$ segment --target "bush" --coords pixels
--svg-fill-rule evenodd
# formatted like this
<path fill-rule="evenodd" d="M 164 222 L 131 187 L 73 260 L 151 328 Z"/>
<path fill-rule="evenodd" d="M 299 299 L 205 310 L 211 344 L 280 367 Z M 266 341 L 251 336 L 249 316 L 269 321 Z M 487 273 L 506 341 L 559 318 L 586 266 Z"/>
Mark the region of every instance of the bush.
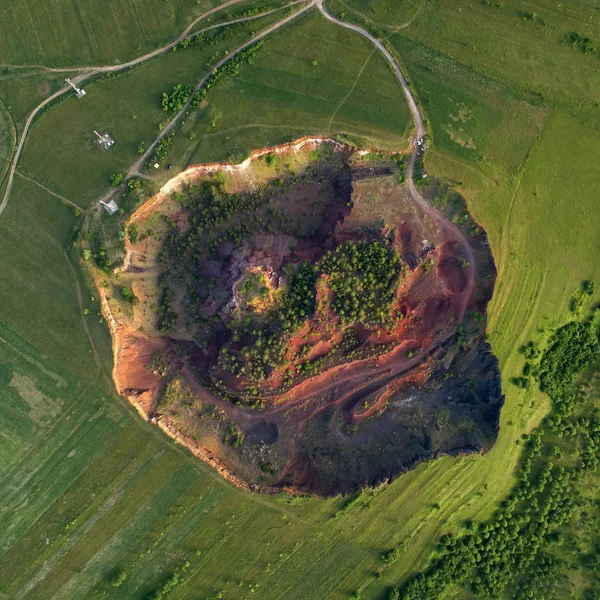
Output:
<path fill-rule="evenodd" d="M 112 576 L 110 580 L 111 585 L 116 588 L 120 587 L 126 579 L 128 575 L 127 571 L 122 569 L 118 569 Z"/>
<path fill-rule="evenodd" d="M 138 225 L 133 224 L 135 225 L 131 225 L 128 229 L 128 235 L 129 239 L 132 243 L 136 243 L 138 239 L 139 229 Z"/>
<path fill-rule="evenodd" d="M 512 379 L 512 383 L 517 387 L 522 389 L 526 389 L 528 388 L 530 384 L 530 380 L 528 378 L 524 377 L 516 377 Z"/>
<path fill-rule="evenodd" d="M 124 176 L 122 173 L 115 173 L 110 176 L 111 185 L 112 184 L 115 188 L 123 182 Z"/>
<path fill-rule="evenodd" d="M 133 304 L 136 299 L 135 295 L 130 287 L 122 287 L 120 291 L 123 299 L 124 300 Z"/>
<path fill-rule="evenodd" d="M 188 85 L 176 84 L 169 93 L 163 93 L 161 105 L 164 112 L 180 112 L 189 99 L 193 89 Z"/>
<path fill-rule="evenodd" d="M 393 564 L 401 555 L 403 547 L 399 546 L 386 552 L 382 556 L 382 560 L 389 564 Z"/>
<path fill-rule="evenodd" d="M 135 191 L 140 190 L 143 186 L 143 182 L 141 179 L 133 178 L 133 179 L 128 180 L 127 185 L 130 190 Z"/>

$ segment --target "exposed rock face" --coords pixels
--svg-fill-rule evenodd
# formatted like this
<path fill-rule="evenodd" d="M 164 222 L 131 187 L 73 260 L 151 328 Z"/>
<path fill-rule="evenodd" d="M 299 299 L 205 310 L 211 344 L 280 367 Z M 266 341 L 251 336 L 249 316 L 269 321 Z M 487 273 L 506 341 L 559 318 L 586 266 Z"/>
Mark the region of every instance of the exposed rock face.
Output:
<path fill-rule="evenodd" d="M 345 416 L 344 412 L 327 411 L 310 425 L 310 430 L 304 432 L 302 442 L 280 481 L 282 486 L 323 495 L 334 495 L 340 492 L 349 492 L 393 478 L 424 460 L 443 454 L 456 455 L 488 451 L 494 443 L 498 430 L 500 409 L 503 400 L 497 361 L 486 342 L 480 341 L 467 350 L 454 353 L 448 368 L 439 364 L 426 383 L 420 387 L 408 383 L 390 394 L 387 400 L 387 418 L 380 417 L 369 426 L 348 435 L 334 421 Z"/>
<path fill-rule="evenodd" d="M 290 338 L 285 363 L 259 384 L 226 375 L 217 358 L 230 333 L 216 325 L 212 336 L 182 325 L 191 298 L 175 297 L 174 306 L 180 312 L 178 325 L 167 336 L 156 330 L 154 306 L 164 270 L 157 259 L 162 248 L 149 238 L 127 244 L 127 259 L 118 274 L 131 284 L 139 301 L 128 314 L 111 301 L 101 286 L 103 309 L 111 327 L 115 359 L 114 378 L 118 393 L 128 397 L 140 413 L 238 485 L 252 491 L 275 492 L 282 490 L 323 495 L 347 493 L 391 479 L 422 461 L 442 455 L 489 451 L 497 436 L 500 410 L 503 401 L 497 360 L 484 340 L 486 306 L 492 296 L 496 272 L 485 234 L 468 216 L 463 200 L 436 182 L 428 191 L 433 203 L 438 197 L 451 198 L 437 212 L 415 205 L 396 175 L 396 163 L 384 159 L 373 165 L 352 162 L 350 149 L 331 141 L 305 140 L 295 144 L 261 151 L 240 166 L 197 166 L 181 174 L 132 216 L 131 222 L 141 227 L 156 215 L 165 214 L 172 226 L 186 232 L 193 219 L 170 200 L 171 194 L 220 170 L 229 176 L 228 184 L 242 190 L 243 178 L 255 180 L 256 159 L 273 152 L 278 155 L 329 152 L 342 154 L 343 164 L 337 171 L 324 166 L 330 192 L 327 206 L 311 237 L 276 231 L 259 231 L 240 243 L 225 242 L 198 267 L 202 278 L 212 281 L 214 289 L 201 306 L 206 322 L 233 320 L 240 311 L 277 306 L 277 294 L 287 286 L 286 267 L 307 259 L 311 262 L 348 240 L 386 238 L 402 261 L 405 269 L 391 304 L 395 324 L 384 327 L 355 326 L 360 352 L 336 353 L 342 338 L 340 320 L 329 310 L 310 319 Z M 299 372 L 306 340 L 313 340 L 309 357 L 332 356 L 319 372 L 284 380 L 285 371 Z M 248 274 L 258 277 L 264 289 L 260 295 L 246 295 Z M 317 306 L 332 299 L 326 281 L 317 293 Z M 216 380 L 239 398 L 236 403 L 221 396 Z M 288 194 L 292 206 L 302 194 L 291 189 Z"/>

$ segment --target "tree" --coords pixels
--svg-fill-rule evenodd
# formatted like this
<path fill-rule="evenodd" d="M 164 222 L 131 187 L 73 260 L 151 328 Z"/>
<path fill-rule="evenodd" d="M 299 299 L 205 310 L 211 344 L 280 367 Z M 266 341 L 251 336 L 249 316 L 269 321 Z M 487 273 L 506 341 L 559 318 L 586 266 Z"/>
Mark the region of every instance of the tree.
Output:
<path fill-rule="evenodd" d="M 177 112 L 181 111 L 186 103 L 189 99 L 193 89 L 188 85 L 176 84 L 169 93 L 163 93 L 161 105 L 164 112 Z"/>
<path fill-rule="evenodd" d="M 92 255 L 91 251 L 88 249 L 84 249 L 82 253 L 84 260 L 86 260 L 86 261 L 90 259 Z"/>
<path fill-rule="evenodd" d="M 399 591 L 397 588 L 393 587 L 389 588 L 387 598 L 387 600 L 399 600 L 400 596 Z"/>
<path fill-rule="evenodd" d="M 121 288 L 121 295 L 123 299 L 124 300 L 133 304 L 136 299 L 132 289 L 126 286 Z"/>
<path fill-rule="evenodd" d="M 129 189 L 132 190 L 139 190 L 143 187 L 143 183 L 141 179 L 134 178 L 129 180 L 127 184 Z"/>
<path fill-rule="evenodd" d="M 126 579 L 128 574 L 126 570 L 119 569 L 111 576 L 110 582 L 113 587 L 119 587 L 123 584 Z"/>
<path fill-rule="evenodd" d="M 115 187 L 116 187 L 122 183 L 124 179 L 124 177 L 122 173 L 113 173 L 110 177 L 111 184 Z"/>
<path fill-rule="evenodd" d="M 128 231 L 128 236 L 130 241 L 135 244 L 137 242 L 138 238 L 139 230 L 139 226 L 134 224 L 133 224 L 129 226 Z"/>
<path fill-rule="evenodd" d="M 595 281 L 586 280 L 582 282 L 582 292 L 589 296 L 593 295 L 595 291 Z"/>

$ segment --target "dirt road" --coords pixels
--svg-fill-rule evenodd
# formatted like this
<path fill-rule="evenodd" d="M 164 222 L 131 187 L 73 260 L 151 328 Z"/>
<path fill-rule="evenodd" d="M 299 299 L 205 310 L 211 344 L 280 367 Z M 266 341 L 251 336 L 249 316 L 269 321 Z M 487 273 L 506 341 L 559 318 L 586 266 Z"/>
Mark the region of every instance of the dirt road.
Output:
<path fill-rule="evenodd" d="M 196 24 L 215 13 L 235 4 L 242 2 L 244 0 L 228 0 L 227 2 L 204 13 L 195 19 L 182 33 L 177 39 L 167 45 L 127 62 L 115 65 L 92 67 L 72 67 L 71 71 L 84 70 L 84 73 L 73 78 L 72 82 L 77 85 L 81 85 L 87 80 L 100 74 L 115 72 L 133 67 L 159 55 L 169 51 L 188 37 L 193 37 L 207 31 L 233 24 L 257 19 L 308 0 L 296 0 L 282 7 L 255 15 L 210 26 L 192 34 L 189 34 Z M 12 189 L 15 172 L 21 154 L 30 128 L 36 116 L 47 106 L 64 94 L 72 91 L 71 86 L 65 86 L 41 102 L 30 114 L 25 124 L 11 162 L 6 189 L 0 207 L 0 217 L 5 210 Z M 303 9 L 279 22 L 249 42 L 237 48 L 217 65 L 221 66 L 237 53 L 288 22 L 312 6 L 316 4 L 316 0 L 314 0 Z M 161 133 L 150 148 L 153 149 L 160 139 L 174 126 L 171 122 Z M 131 168 L 130 173 L 137 172 L 143 159 L 148 157 L 150 150 Z M 198 90 L 211 73 L 208 73 L 198 85 Z M 49 71 L 59 72 L 64 69 L 44 68 Z M 175 122 L 179 119 L 182 113 L 175 116 Z M 112 193 L 106 197 L 111 197 Z"/>
<path fill-rule="evenodd" d="M 461 231 L 428 203 L 424 199 L 414 184 L 414 168 L 420 149 L 420 145 L 424 144 L 425 128 L 423 118 L 409 86 L 394 58 L 381 41 L 376 38 L 363 28 L 340 20 L 329 14 L 323 5 L 323 0 L 315 0 L 316 5 L 327 20 L 338 25 L 356 32 L 369 40 L 378 49 L 388 62 L 401 86 L 415 125 L 415 136 L 411 158 L 407 172 L 407 184 L 414 201 L 428 214 L 439 220 L 448 231 L 452 233 L 456 240 L 465 246 L 468 262 L 467 272 L 470 291 L 474 285 L 474 256 L 470 245 Z"/>
<path fill-rule="evenodd" d="M 189 99 L 183 107 L 162 131 L 152 144 L 140 158 L 134 163 L 125 176 L 125 180 L 138 173 L 139 169 L 148 159 L 152 154 L 156 146 L 175 126 L 193 102 L 194 96 L 204 85 L 214 70 L 220 68 L 240 52 L 256 43 L 278 29 L 296 18 L 317 4 L 317 0 L 312 0 L 309 4 L 273 25 L 246 42 L 239 46 L 214 65 L 211 71 L 207 72 L 194 89 Z M 117 189 L 113 189 L 101 199 L 101 202 L 108 202 L 111 197 L 117 192 Z M 285 6 L 288 7 L 300 2 L 294 2 Z"/>

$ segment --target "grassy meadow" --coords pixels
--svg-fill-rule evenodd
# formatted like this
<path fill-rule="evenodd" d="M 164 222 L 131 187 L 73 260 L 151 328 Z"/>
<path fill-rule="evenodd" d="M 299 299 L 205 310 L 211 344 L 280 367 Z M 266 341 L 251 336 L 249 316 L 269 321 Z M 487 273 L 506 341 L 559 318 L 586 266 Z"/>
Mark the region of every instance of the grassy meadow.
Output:
<path fill-rule="evenodd" d="M 4 180 L 9 166 L 16 139 L 16 133 L 13 119 L 6 106 L 0 102 L 0 187 Z"/>
<path fill-rule="evenodd" d="M 489 310 L 489 339 L 500 360 L 506 399 L 498 442 L 488 455 L 439 459 L 422 465 L 378 490 L 364 492 L 351 509 L 340 512 L 347 499 L 318 500 L 251 495 L 239 491 L 143 421 L 112 391 L 110 338 L 78 262 L 77 251 L 65 252 L 77 222 L 73 209 L 19 174 L 0 224 L 0 497 L 0 597 L 23 599 L 121 598 L 142 600 L 161 588 L 175 571 L 181 575 L 174 598 L 310 599 L 384 599 L 386 588 L 426 564 L 441 533 L 458 530 L 466 519 L 487 519 L 508 491 L 522 447 L 515 442 L 548 411 L 548 399 L 536 389 L 521 390 L 508 383 L 524 366 L 518 346 L 567 318 L 568 299 L 583 278 L 600 282 L 597 195 L 591 183 L 600 180 L 600 134 L 586 119 L 598 84 L 598 56 L 588 56 L 560 42 L 561 30 L 570 28 L 598 39 L 588 18 L 592 6 L 577 2 L 559 8 L 545 0 L 536 9 L 549 25 L 522 19 L 513 0 L 496 10 L 473 0 L 428 2 L 414 24 L 389 38 L 406 66 L 432 127 L 432 145 L 425 160 L 428 172 L 449 182 L 466 197 L 471 213 L 487 231 L 498 268 L 497 290 Z M 250 149 L 320 132 L 383 147 L 404 148 L 411 126 L 408 112 L 388 67 L 365 40 L 311 13 L 270 38 L 252 65 L 243 66 L 238 78 L 219 84 L 177 137 L 172 159 L 176 165 L 243 156 Z M 159 106 L 161 92 L 179 82 L 191 84 L 202 76 L 213 48 L 172 52 L 122 76 L 92 84 L 84 101 L 69 98 L 38 119 L 27 142 L 19 169 L 54 191 L 87 207 L 106 189 L 110 173 L 124 170 L 135 160 L 138 142 L 153 139 L 165 117 Z M 0 39 L 0 55 L 23 61 L 88 60 L 118 61 L 138 53 L 137 43 L 153 47 L 174 36 L 204 5 L 181 1 L 138 0 L 132 3 L 111 2 L 111 10 L 128 13 L 100 54 L 91 40 L 103 30 L 91 30 L 84 43 L 67 37 L 51 52 L 52 30 L 29 48 L 17 45 L 11 19 L 24 19 L 18 11 L 36 12 L 33 4 L 23 1 L 0 9 L 1 29 L 11 34 Z M 344 1 L 372 18 L 398 26 L 420 3 Z M 94 147 L 87 136 L 94 127 L 114 132 L 118 143 L 109 155 Z M 381 554 L 401 544 L 405 550 L 398 561 L 387 566 Z M 27 95 L 11 84 L 11 102 L 16 115 Z M 94 17 L 94 3 L 83 16 L 99 27 L 110 27 L 110 19 Z M 133 24 L 148 12 L 149 23 Z"/>
<path fill-rule="evenodd" d="M 244 68 L 238 77 L 221 84 L 207 96 L 207 105 L 194 124 L 184 130 L 193 132 L 194 142 L 177 141 L 177 149 L 183 153 L 183 160 L 190 164 L 219 159 L 239 160 L 253 148 L 280 143 L 307 134 L 332 135 L 361 146 L 398 150 L 406 149 L 412 124 L 405 101 L 386 62 L 363 38 L 326 21 L 313 11 L 286 29 L 275 33 L 258 55 L 252 68 Z"/>
<path fill-rule="evenodd" d="M 64 0 L 40 4 L 32 0 L 16 0 L 0 6 L 0 18 L 3 34 L 0 40 L 0 54 L 2 64 L 23 65 L 43 65 L 49 67 L 61 67 L 116 64 L 146 53 L 175 39 L 197 16 L 222 3 L 217 0 L 138 0 L 111 0 L 101 3 L 91 1 L 75 2 Z"/>
<path fill-rule="evenodd" d="M 195 86 L 208 70 L 206 65 L 212 55 L 236 47 L 281 17 L 277 14 L 249 22 L 244 31 L 214 46 L 183 49 L 166 53 L 130 70 L 111 75 L 84 85 L 87 95 L 81 101 L 71 93 L 61 102 L 50 108 L 31 131 L 26 142 L 26 150 L 18 167 L 30 177 L 85 208 L 110 188 L 110 176 L 114 173 L 125 173 L 138 157 L 138 146 L 142 142 L 147 148 L 173 116 L 161 109 L 162 93 L 170 91 L 177 84 Z M 99 147 L 94 131 L 109 132 L 115 140 L 115 145 L 109 153 Z M 52 153 L 53 161 L 47 160 L 48 153 Z"/>
<path fill-rule="evenodd" d="M 243 67 L 235 80 L 225 80 L 212 90 L 203 104 L 190 114 L 181 126 L 169 159 L 177 167 L 211 160 L 240 160 L 256 147 L 283 142 L 308 134 L 335 135 L 359 145 L 397 150 L 406 147 L 411 124 L 405 101 L 385 61 L 361 38 L 325 21 L 314 12 L 273 35 L 257 57 L 254 65 Z M 71 95 L 50 109 L 30 132 L 19 168 L 24 174 L 85 209 L 110 188 L 110 174 L 125 172 L 136 159 L 139 143 L 149 145 L 172 116 L 161 111 L 161 94 L 179 83 L 193 86 L 206 73 L 210 59 L 238 45 L 282 17 L 282 12 L 248 22 L 245 31 L 214 46 L 169 52 L 127 72 L 105 78 L 86 86 L 87 95 L 82 101 Z M 117 142 L 111 152 L 106 153 L 96 143 L 93 129 L 111 134 Z M 162 171 L 151 175 L 163 180 L 169 175 Z M 46 160 L 48 153 L 52 153 L 53 161 Z"/>

